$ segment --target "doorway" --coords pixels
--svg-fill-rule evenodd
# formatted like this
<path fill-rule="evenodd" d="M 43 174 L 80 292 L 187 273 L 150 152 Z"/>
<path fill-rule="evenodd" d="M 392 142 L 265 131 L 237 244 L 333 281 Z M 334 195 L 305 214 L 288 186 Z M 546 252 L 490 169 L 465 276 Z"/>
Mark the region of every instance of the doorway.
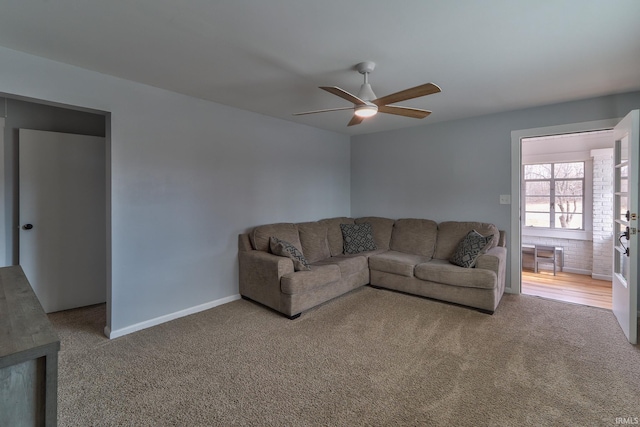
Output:
<path fill-rule="evenodd" d="M 613 130 L 597 130 L 523 138 L 521 144 L 521 196 L 522 274 L 522 293 L 569 302 L 611 309 L 611 255 L 613 247 Z"/>
<path fill-rule="evenodd" d="M 596 121 L 538 128 L 512 131 L 511 136 L 511 177 L 511 226 L 509 236 L 511 252 L 511 258 L 509 275 L 510 283 L 509 292 L 519 294 L 522 290 L 522 249 L 521 210 L 522 204 L 521 195 L 522 157 L 522 140 L 528 138 L 535 138 L 558 135 L 607 130 L 611 129 L 618 123 L 620 119 L 608 119 Z"/>
<path fill-rule="evenodd" d="M 3 224 L 5 250 L 6 254 L 1 265 L 20 265 L 20 213 L 19 146 L 19 129 L 34 129 L 40 131 L 88 135 L 107 139 L 103 145 L 105 149 L 105 171 L 103 181 L 99 184 L 103 190 L 107 187 L 105 216 L 95 226 L 104 231 L 108 245 L 110 241 L 110 228 L 109 193 L 107 185 L 110 181 L 110 169 L 109 160 L 110 142 L 108 137 L 110 122 L 108 113 L 46 102 L 32 99 L 20 98 L 9 95 L 4 97 L 0 93 L 0 103 L 5 123 L 4 144 L 0 149 L 4 155 L 3 168 L 4 182 L 2 186 L 4 193 L 2 209 L 5 215 L 5 220 Z M 110 285 L 107 278 L 107 283 L 103 285 L 102 293 L 106 302 L 105 310 L 108 324 L 110 301 Z M 110 268 L 108 252 L 102 261 L 108 274 Z"/>

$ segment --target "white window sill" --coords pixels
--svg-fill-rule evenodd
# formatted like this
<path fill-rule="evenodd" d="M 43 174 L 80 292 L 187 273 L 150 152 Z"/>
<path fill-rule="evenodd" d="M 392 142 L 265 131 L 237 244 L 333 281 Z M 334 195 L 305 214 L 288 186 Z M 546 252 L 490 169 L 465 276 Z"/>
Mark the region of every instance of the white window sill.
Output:
<path fill-rule="evenodd" d="M 592 236 L 592 231 L 576 230 L 566 230 L 544 229 L 537 228 L 531 227 L 522 227 L 522 236 L 548 237 L 553 238 L 557 238 L 577 240 L 583 240 L 590 241 L 594 238 Z"/>

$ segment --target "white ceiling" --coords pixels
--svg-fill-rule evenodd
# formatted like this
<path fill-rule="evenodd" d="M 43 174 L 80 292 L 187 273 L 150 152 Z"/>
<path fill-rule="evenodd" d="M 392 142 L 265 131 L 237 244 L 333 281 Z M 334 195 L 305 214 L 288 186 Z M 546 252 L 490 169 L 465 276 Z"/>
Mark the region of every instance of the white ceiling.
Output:
<path fill-rule="evenodd" d="M 2 0 L 0 7 L 0 45 L 131 80 L 279 118 L 352 135 L 399 128 L 640 89 L 640 0 L 189 0 Z M 377 97 L 432 81 L 442 87 L 442 93 L 407 101 L 403 105 L 432 110 L 434 114 L 422 120 L 379 114 L 357 126 L 347 128 L 350 110 L 295 117 L 294 112 L 349 106 L 347 102 L 316 87 L 323 85 L 337 86 L 356 94 L 363 79 L 352 67 L 363 60 L 374 60 L 378 66 L 369 78 Z"/>

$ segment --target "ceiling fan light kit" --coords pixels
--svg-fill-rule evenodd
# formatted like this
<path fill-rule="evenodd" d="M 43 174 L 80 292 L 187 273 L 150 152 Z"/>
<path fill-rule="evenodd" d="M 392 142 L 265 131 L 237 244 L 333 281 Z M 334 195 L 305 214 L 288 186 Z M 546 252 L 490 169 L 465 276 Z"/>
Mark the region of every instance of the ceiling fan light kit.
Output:
<path fill-rule="evenodd" d="M 364 118 L 371 117 L 375 115 L 379 112 L 407 117 L 422 119 L 431 114 L 431 111 L 410 107 L 406 107 L 391 105 L 403 101 L 441 92 L 441 89 L 433 83 L 428 83 L 398 92 L 379 98 L 376 97 L 368 81 L 368 76 L 375 68 L 375 62 L 367 61 L 356 65 L 356 70 L 364 76 L 364 82 L 361 86 L 357 96 L 354 95 L 338 87 L 321 87 L 319 88 L 340 97 L 354 104 L 353 107 L 344 107 L 312 111 L 300 113 L 296 113 L 293 115 L 301 115 L 350 109 L 354 110 L 354 116 L 348 124 L 348 126 L 356 125 L 362 122 Z"/>
<path fill-rule="evenodd" d="M 373 104 L 369 105 L 370 104 L 366 104 L 364 105 L 358 105 L 353 108 L 355 109 L 354 114 L 357 116 L 365 118 L 367 117 L 371 117 L 377 114 L 378 110 L 377 106 Z"/>

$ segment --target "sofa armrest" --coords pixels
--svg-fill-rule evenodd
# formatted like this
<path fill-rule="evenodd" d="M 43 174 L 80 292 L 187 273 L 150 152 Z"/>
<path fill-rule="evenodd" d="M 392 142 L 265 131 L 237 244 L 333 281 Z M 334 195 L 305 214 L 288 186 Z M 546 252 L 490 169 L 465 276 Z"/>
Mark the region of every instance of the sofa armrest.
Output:
<path fill-rule="evenodd" d="M 506 268 L 507 248 L 498 246 L 491 249 L 477 258 L 475 268 L 491 270 L 496 273 L 498 284 L 497 282 L 498 289 L 501 295 L 505 288 L 506 272 Z"/>
<path fill-rule="evenodd" d="M 499 230 L 499 240 L 497 246 L 504 247 L 506 247 L 506 232 L 503 230 Z"/>
<path fill-rule="evenodd" d="M 280 279 L 283 275 L 294 272 L 293 262 L 290 258 L 278 256 L 267 252 L 256 250 L 239 251 L 238 255 L 239 261 L 239 290 L 241 295 L 251 299 L 280 311 Z"/>

